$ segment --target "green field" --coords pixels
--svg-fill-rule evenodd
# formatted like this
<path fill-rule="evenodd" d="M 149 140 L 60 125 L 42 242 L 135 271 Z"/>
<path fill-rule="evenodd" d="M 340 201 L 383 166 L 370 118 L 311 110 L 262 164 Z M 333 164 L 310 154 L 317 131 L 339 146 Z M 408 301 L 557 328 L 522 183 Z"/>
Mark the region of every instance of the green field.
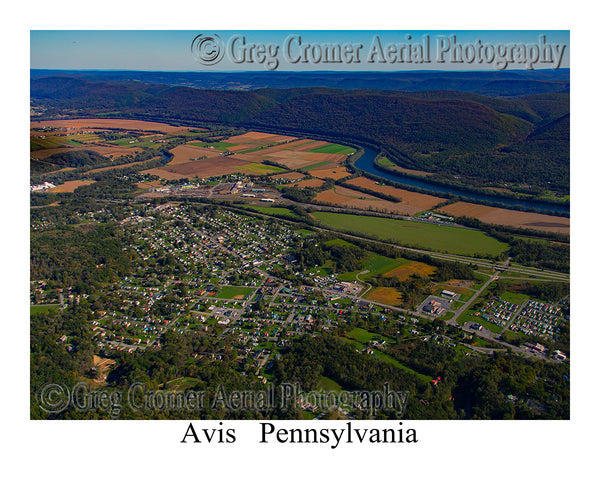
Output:
<path fill-rule="evenodd" d="M 379 341 L 384 340 L 390 343 L 391 339 L 375 333 L 373 333 L 361 328 L 355 328 L 346 334 L 347 336 L 356 340 L 362 343 L 366 343 L 374 340 Z"/>
<path fill-rule="evenodd" d="M 60 307 L 60 304 L 46 304 L 44 305 L 36 305 L 30 306 L 30 312 L 31 314 L 35 313 L 46 312 L 50 310 L 56 309 Z"/>
<path fill-rule="evenodd" d="M 505 292 L 500 295 L 501 299 L 515 304 L 520 305 L 530 298 L 528 295 L 510 292 Z"/>
<path fill-rule="evenodd" d="M 316 153 L 337 154 L 345 154 L 345 155 L 356 152 L 356 149 L 346 146 L 333 143 L 319 147 L 310 150 L 308 151 Z"/>
<path fill-rule="evenodd" d="M 337 239 L 330 240 L 326 242 L 325 241 L 325 245 L 337 245 L 348 246 L 352 246 L 352 244 L 340 238 L 335 238 Z"/>
<path fill-rule="evenodd" d="M 167 382 L 168 389 L 171 390 L 184 391 L 199 384 L 201 380 L 190 377 L 182 377 L 177 379 Z"/>
<path fill-rule="evenodd" d="M 376 163 L 377 163 L 383 166 L 395 166 L 395 164 L 386 157 L 382 157 L 378 159 L 377 159 Z"/>
<path fill-rule="evenodd" d="M 237 166 L 236 169 L 239 169 L 247 173 L 253 173 L 259 175 L 265 175 L 273 173 L 277 173 L 286 172 L 286 170 L 279 167 L 264 164 L 252 163 L 248 163 L 247 165 Z"/>
<path fill-rule="evenodd" d="M 251 287 L 237 286 L 226 286 L 219 290 L 215 297 L 227 299 L 232 299 L 237 296 L 241 295 L 245 297 L 255 291 L 255 289 Z"/>
<path fill-rule="evenodd" d="M 269 215 L 280 215 L 288 217 L 293 219 L 297 219 L 300 217 L 288 209 L 283 207 L 272 207 L 264 206 L 244 205 L 244 208 L 251 210 L 257 211 L 257 212 Z"/>
<path fill-rule="evenodd" d="M 340 392 L 344 389 L 338 383 L 331 379 L 325 376 L 320 376 L 317 385 L 317 390 L 322 390 L 329 391 Z"/>
<path fill-rule="evenodd" d="M 382 240 L 387 240 L 408 246 L 442 252 L 464 255 L 479 255 L 496 256 L 507 250 L 508 246 L 480 231 L 456 227 L 378 217 L 364 216 L 326 212 L 314 212 L 314 216 L 325 224 L 334 229 L 376 237 Z"/>
<path fill-rule="evenodd" d="M 433 379 L 431 376 L 420 373 L 401 363 L 397 360 L 389 355 L 378 350 L 374 350 L 373 356 L 386 363 L 390 364 L 399 369 L 409 372 L 426 381 L 429 382 Z M 345 337 L 338 337 L 343 340 L 353 345 L 358 349 L 362 349 L 366 346 L 363 343 L 357 340 Z M 365 330 L 361 329 L 355 329 L 358 330 Z"/>
<path fill-rule="evenodd" d="M 394 259 L 372 253 L 370 252 L 361 269 L 351 272 L 346 272 L 338 275 L 338 279 L 342 281 L 353 281 L 357 279 L 356 275 L 368 269 L 368 273 L 360 276 L 360 280 L 367 281 L 371 277 L 387 272 L 397 267 L 409 262 L 408 260 L 401 258 Z"/>
<path fill-rule="evenodd" d="M 326 166 L 327 165 L 331 165 L 333 164 L 329 161 L 325 161 L 314 164 L 305 166 L 305 167 L 300 168 L 300 171 L 304 171 L 302 172 L 308 171 L 322 167 Z"/>
<path fill-rule="evenodd" d="M 475 311 L 470 309 L 469 309 L 464 313 L 457 319 L 457 323 L 462 326 L 467 322 L 472 322 L 477 323 L 481 325 L 492 332 L 498 334 L 501 332 L 503 327 L 490 322 L 484 319 L 480 316 L 474 316 Z"/>

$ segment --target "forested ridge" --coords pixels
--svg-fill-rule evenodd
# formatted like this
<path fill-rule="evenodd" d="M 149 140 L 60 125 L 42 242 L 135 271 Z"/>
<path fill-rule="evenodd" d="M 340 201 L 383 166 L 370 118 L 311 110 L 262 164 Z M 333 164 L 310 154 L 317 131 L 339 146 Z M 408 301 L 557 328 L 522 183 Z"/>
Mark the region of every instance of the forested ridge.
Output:
<path fill-rule="evenodd" d="M 569 171 L 569 93 L 562 91 L 510 98 L 501 98 L 456 91 L 407 92 L 378 90 L 344 90 L 324 88 L 307 88 L 280 90 L 266 88 L 251 91 L 203 90 L 179 86 L 149 85 L 138 82 L 103 82 L 67 77 L 44 77 L 31 80 L 31 97 L 46 107 L 45 117 L 84 111 L 86 115 L 106 114 L 178 122 L 216 122 L 241 125 L 266 130 L 284 127 L 291 132 L 330 136 L 376 145 L 385 150 L 393 161 L 404 167 L 435 172 L 455 179 L 464 177 L 465 183 L 485 181 L 523 183 L 553 189 L 562 193 L 568 193 Z"/>

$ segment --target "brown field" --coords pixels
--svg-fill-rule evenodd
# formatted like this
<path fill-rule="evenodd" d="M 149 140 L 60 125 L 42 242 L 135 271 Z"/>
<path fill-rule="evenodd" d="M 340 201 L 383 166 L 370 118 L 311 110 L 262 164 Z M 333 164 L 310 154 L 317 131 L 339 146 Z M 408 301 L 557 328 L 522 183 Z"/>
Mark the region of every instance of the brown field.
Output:
<path fill-rule="evenodd" d="M 163 123 L 120 119 L 71 119 L 67 120 L 30 121 L 30 128 L 38 129 L 45 126 L 69 128 L 76 129 L 95 128 L 114 129 L 120 129 L 146 131 L 156 131 L 169 134 L 174 134 L 187 132 L 191 129 L 201 131 L 206 130 L 198 128 L 175 126 Z"/>
<path fill-rule="evenodd" d="M 465 202 L 459 202 L 439 209 L 441 213 L 448 214 L 454 216 L 465 216 L 478 219 L 485 223 L 517 227 L 568 234 L 570 233 L 570 219 L 568 218 L 535 213 L 531 212 L 525 212 L 476 204 Z"/>
<path fill-rule="evenodd" d="M 329 166 L 334 167 L 343 161 L 345 157 L 341 155 L 317 153 L 310 153 L 293 150 L 274 150 L 278 147 L 273 147 L 260 152 L 256 152 L 260 158 L 270 160 L 291 169 L 300 169 L 325 162 L 331 162 Z M 253 154 L 246 154 L 249 156 Z"/>
<path fill-rule="evenodd" d="M 239 172 L 235 167 L 240 167 L 248 164 L 242 161 L 236 160 L 231 157 L 220 157 L 183 163 L 171 166 L 170 164 L 165 166 L 143 171 L 142 173 L 147 173 L 155 175 L 167 180 L 171 179 L 190 178 L 194 177 L 205 178 Z"/>
<path fill-rule="evenodd" d="M 243 144 L 248 144 L 252 146 L 250 148 L 271 143 L 278 143 L 280 142 L 296 140 L 296 137 L 258 132 L 248 132 L 244 134 L 231 137 L 224 141 L 228 143 Z"/>
<path fill-rule="evenodd" d="M 366 297 L 369 300 L 393 306 L 398 306 L 402 304 L 402 295 L 399 291 L 394 288 L 390 287 L 379 287 L 370 292 Z"/>
<path fill-rule="evenodd" d="M 303 174 L 298 172 L 287 172 L 289 173 L 285 173 L 277 175 L 272 176 L 271 178 L 276 179 L 281 179 L 298 180 L 302 179 L 306 177 L 307 176 Z"/>
<path fill-rule="evenodd" d="M 338 180 L 345 177 L 351 175 L 347 171 L 345 167 L 336 167 L 338 168 L 320 169 L 311 170 L 310 173 L 312 176 L 320 178 L 331 178 L 335 180 Z"/>
<path fill-rule="evenodd" d="M 414 207 L 408 206 L 403 204 L 380 199 L 364 193 L 338 186 L 336 186 L 335 191 L 331 189 L 317 193 L 316 202 L 324 203 L 365 210 L 377 211 L 385 213 L 392 213 L 400 215 L 410 215 L 419 210 Z"/>
<path fill-rule="evenodd" d="M 380 184 L 379 185 L 373 180 L 363 177 L 360 177 L 349 180 L 347 183 L 371 190 L 377 192 L 393 196 L 406 205 L 417 207 L 418 211 L 431 209 L 431 208 L 445 200 L 442 198 L 410 191 L 386 185 Z"/>
<path fill-rule="evenodd" d="M 188 144 L 184 144 L 176 147 L 169 151 L 174 155 L 173 159 L 165 166 L 171 166 L 188 163 L 193 159 L 203 157 L 211 158 L 220 157 L 220 153 L 218 150 L 194 146 Z"/>
<path fill-rule="evenodd" d="M 412 275 L 417 275 L 421 277 L 427 277 L 430 275 L 434 274 L 437 269 L 430 265 L 420 262 L 412 261 L 408 263 L 395 268 L 387 272 L 382 276 L 387 277 L 395 277 L 400 280 L 404 280 L 408 279 Z"/>
<path fill-rule="evenodd" d="M 459 294 L 463 294 L 468 293 L 473 291 L 468 289 L 468 288 L 453 286 L 442 285 L 441 290 L 446 290 L 454 292 Z"/>
<path fill-rule="evenodd" d="M 139 172 L 142 173 L 159 176 L 161 178 L 165 180 L 178 180 L 187 176 L 183 175 L 177 173 L 166 170 L 162 167 L 160 168 L 155 168 Z"/>
<path fill-rule="evenodd" d="M 118 146 L 98 145 L 91 144 L 89 145 L 85 145 L 74 147 L 67 147 L 55 148 L 32 151 L 29 156 L 38 159 L 44 159 L 55 153 L 62 153 L 70 151 L 89 150 L 105 156 L 115 158 L 127 155 L 134 155 L 142 150 L 138 148 Z"/>
<path fill-rule="evenodd" d="M 452 288 L 447 288 L 446 289 L 454 291 L 453 289 L 456 288 L 459 293 L 465 293 L 467 292 L 469 287 L 473 286 L 476 282 L 473 280 L 467 280 L 453 279 L 445 282 L 444 284 L 446 287 L 451 284 Z M 459 291 L 464 289 L 464 292 Z"/>
<path fill-rule="evenodd" d="M 55 188 L 50 190 L 50 192 L 55 193 L 70 193 L 74 191 L 78 187 L 91 184 L 95 182 L 94 180 L 71 180 L 73 181 L 68 181 L 63 184 L 59 185 Z"/>
<path fill-rule="evenodd" d="M 304 188 L 305 187 L 318 187 L 325 183 L 325 181 L 321 179 L 317 178 L 303 180 L 294 184 L 291 186 Z"/>
<path fill-rule="evenodd" d="M 135 184 L 138 188 L 145 189 L 157 188 L 163 185 L 160 181 L 151 181 L 149 182 L 144 182 Z"/>

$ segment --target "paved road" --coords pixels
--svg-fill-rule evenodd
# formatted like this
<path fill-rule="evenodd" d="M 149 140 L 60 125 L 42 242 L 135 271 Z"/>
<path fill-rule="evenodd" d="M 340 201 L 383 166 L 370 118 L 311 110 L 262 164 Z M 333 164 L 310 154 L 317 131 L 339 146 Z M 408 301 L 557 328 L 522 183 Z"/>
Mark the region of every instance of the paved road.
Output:
<path fill-rule="evenodd" d="M 457 320 L 470 306 L 489 285 L 498 278 L 498 274 L 496 273 L 489 278 L 482 286 L 479 290 L 476 291 L 474 295 L 457 310 L 454 315 L 451 319 L 447 321 L 447 323 L 455 326 L 459 326 Z"/>

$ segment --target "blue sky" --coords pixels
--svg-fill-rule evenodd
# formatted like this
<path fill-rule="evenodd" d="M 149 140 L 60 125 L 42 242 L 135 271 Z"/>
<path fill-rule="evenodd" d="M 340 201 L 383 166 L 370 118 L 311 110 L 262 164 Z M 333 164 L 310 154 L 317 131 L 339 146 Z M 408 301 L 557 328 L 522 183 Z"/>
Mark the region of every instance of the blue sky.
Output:
<path fill-rule="evenodd" d="M 569 31 L 542 31 L 392 31 L 388 30 L 374 31 L 316 31 L 268 31 L 258 30 L 230 31 L 149 31 L 137 30 L 87 31 L 65 30 L 60 31 L 32 30 L 30 34 L 30 68 L 57 69 L 140 70 L 151 71 L 202 71 L 265 70 L 265 64 L 243 62 L 238 64 L 232 63 L 229 45 L 235 35 L 243 35 L 247 44 L 279 45 L 277 70 L 421 70 L 425 69 L 444 70 L 458 70 L 495 69 L 488 63 L 465 63 L 435 62 L 441 40 L 455 35 L 457 42 L 463 46 L 480 42 L 485 45 L 538 44 L 541 35 L 546 35 L 546 43 L 566 45 L 560 67 L 569 67 Z M 283 52 L 286 40 L 291 34 L 300 36 L 304 45 L 311 44 L 339 43 L 362 44 L 359 63 L 327 64 L 313 62 L 292 64 L 288 62 Z M 430 52 L 434 60 L 431 64 L 383 62 L 366 63 L 367 57 L 375 36 L 379 36 L 383 45 L 394 44 L 406 44 L 421 45 L 426 36 L 430 38 Z M 199 34 L 218 34 L 222 40 L 225 51 L 223 58 L 217 65 L 205 66 L 195 61 L 190 49 L 192 41 Z M 293 43 L 294 53 L 301 52 L 297 40 Z M 507 68 L 523 68 L 523 65 L 512 65 Z M 546 65 L 533 68 L 550 68 Z"/>

